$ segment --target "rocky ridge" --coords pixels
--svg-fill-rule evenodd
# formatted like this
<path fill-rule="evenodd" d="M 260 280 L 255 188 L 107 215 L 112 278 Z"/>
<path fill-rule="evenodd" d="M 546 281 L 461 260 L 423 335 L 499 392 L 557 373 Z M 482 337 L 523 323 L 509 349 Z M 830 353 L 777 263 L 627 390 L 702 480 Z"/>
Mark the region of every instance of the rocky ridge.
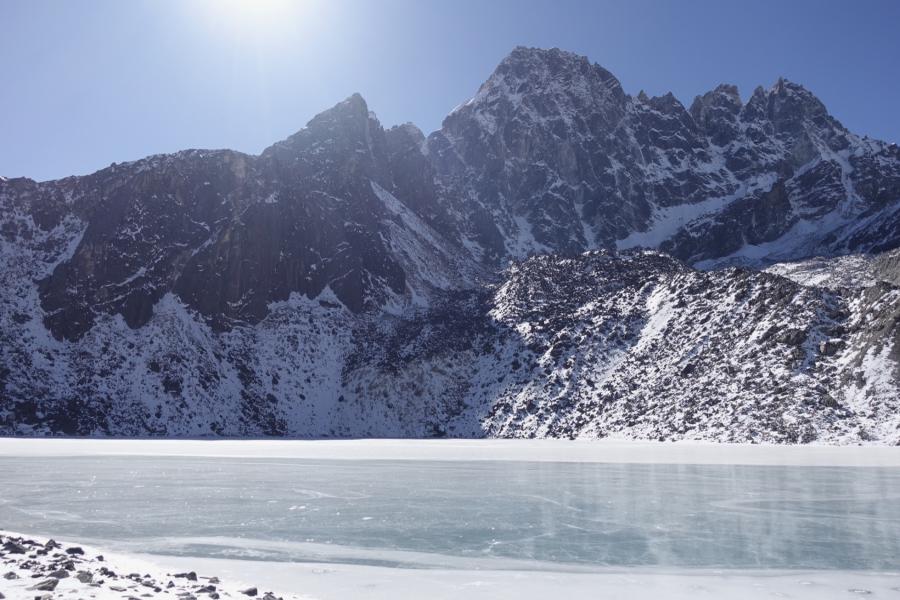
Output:
<path fill-rule="evenodd" d="M 440 130 L 426 137 L 412 125 L 384 129 L 358 94 L 314 118 L 303 130 L 255 156 L 228 151 L 193 150 L 111 166 L 92 175 L 41 183 L 25 179 L 0 179 L 0 431 L 12 434 L 207 436 L 613 436 L 791 442 L 898 442 L 898 297 L 895 254 L 876 254 L 900 245 L 900 154 L 895 146 L 851 134 L 806 89 L 785 79 L 743 101 L 734 86 L 722 85 L 684 107 L 673 97 L 628 96 L 612 74 L 584 58 L 563 51 L 516 48 L 471 100 L 450 113 Z"/>
<path fill-rule="evenodd" d="M 734 86 L 723 85 L 695 99 L 688 109 L 670 94 L 660 97 L 628 96 L 612 74 L 582 57 L 564 51 L 517 48 L 504 60 L 475 96 L 448 116 L 441 129 L 428 138 L 427 150 L 437 169 L 444 203 L 455 206 L 464 202 L 463 229 L 487 256 L 525 256 L 537 252 L 569 253 L 598 248 L 659 247 L 687 262 L 713 266 L 723 263 L 761 264 L 823 254 L 889 250 L 897 244 L 897 199 L 900 195 L 900 151 L 897 146 L 857 136 L 828 114 L 823 104 L 801 85 L 781 79 L 770 89 L 757 88 L 745 104 Z"/>

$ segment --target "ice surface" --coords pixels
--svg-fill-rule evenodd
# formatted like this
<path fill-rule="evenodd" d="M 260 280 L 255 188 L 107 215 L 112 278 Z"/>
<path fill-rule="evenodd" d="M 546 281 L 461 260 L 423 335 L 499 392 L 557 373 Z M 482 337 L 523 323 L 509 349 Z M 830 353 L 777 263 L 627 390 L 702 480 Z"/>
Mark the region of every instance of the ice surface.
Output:
<path fill-rule="evenodd" d="M 511 461 L 322 460 L 318 459 L 111 456 L 81 457 L 0 457 L 0 511 L 5 529 L 82 541 L 115 550 L 182 556 L 420 569 L 595 573 L 609 568 L 690 569 L 769 569 L 898 570 L 900 561 L 900 468 L 869 468 L 726 465 L 578 463 Z"/>

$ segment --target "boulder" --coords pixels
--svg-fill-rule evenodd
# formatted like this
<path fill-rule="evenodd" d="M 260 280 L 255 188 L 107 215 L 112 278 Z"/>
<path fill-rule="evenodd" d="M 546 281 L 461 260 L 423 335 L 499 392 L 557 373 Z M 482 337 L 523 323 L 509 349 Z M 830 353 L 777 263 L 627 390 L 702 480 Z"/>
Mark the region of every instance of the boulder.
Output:
<path fill-rule="evenodd" d="M 27 548 L 22 544 L 11 539 L 8 539 L 3 545 L 3 550 L 10 554 L 24 554 L 27 552 Z"/>
<path fill-rule="evenodd" d="M 80 571 L 75 575 L 79 582 L 84 583 L 92 583 L 93 579 L 93 574 L 88 571 Z"/>
<path fill-rule="evenodd" d="M 53 591 L 58 586 L 59 580 L 55 578 L 49 578 L 42 581 L 35 585 L 28 588 L 29 590 L 44 591 Z"/>

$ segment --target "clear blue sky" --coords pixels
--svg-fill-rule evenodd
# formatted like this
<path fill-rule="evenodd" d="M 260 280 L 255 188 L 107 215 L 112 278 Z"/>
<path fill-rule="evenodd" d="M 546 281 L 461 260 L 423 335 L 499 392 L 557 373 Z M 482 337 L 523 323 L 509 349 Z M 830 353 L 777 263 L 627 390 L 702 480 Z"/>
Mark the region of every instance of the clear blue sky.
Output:
<path fill-rule="evenodd" d="M 112 163 L 187 148 L 229 148 L 254 153 L 301 128 L 314 115 L 358 90 L 386 126 L 412 120 L 427 133 L 437 128 L 447 112 L 470 96 L 514 45 L 557 47 L 583 54 L 612 71 L 631 95 L 642 89 L 655 96 L 671 90 L 684 104 L 721 82 L 737 83 L 745 100 L 756 85 L 770 86 L 780 74 L 807 86 L 852 130 L 890 141 L 900 142 L 900 1 L 711 0 L 543 1 L 513 0 L 255 0 L 272 6 L 254 9 L 250 0 L 0 0 L 0 175 L 28 176 L 41 180 L 91 172 Z"/>

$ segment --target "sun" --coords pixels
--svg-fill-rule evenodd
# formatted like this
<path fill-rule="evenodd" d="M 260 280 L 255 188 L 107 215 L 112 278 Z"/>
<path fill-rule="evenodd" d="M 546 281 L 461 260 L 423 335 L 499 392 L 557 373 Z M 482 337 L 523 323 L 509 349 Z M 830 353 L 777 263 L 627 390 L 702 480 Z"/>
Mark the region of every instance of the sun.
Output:
<path fill-rule="evenodd" d="M 215 0 L 214 6 L 222 13 L 222 17 L 238 21 L 242 21 L 249 25 L 272 24 L 290 15 L 299 4 L 299 0 Z"/>
<path fill-rule="evenodd" d="M 277 33 L 282 29 L 295 27 L 308 16 L 307 8 L 311 0 L 205 0 L 204 7 L 205 19 L 227 36 L 241 38 L 248 37 L 263 37 Z"/>

